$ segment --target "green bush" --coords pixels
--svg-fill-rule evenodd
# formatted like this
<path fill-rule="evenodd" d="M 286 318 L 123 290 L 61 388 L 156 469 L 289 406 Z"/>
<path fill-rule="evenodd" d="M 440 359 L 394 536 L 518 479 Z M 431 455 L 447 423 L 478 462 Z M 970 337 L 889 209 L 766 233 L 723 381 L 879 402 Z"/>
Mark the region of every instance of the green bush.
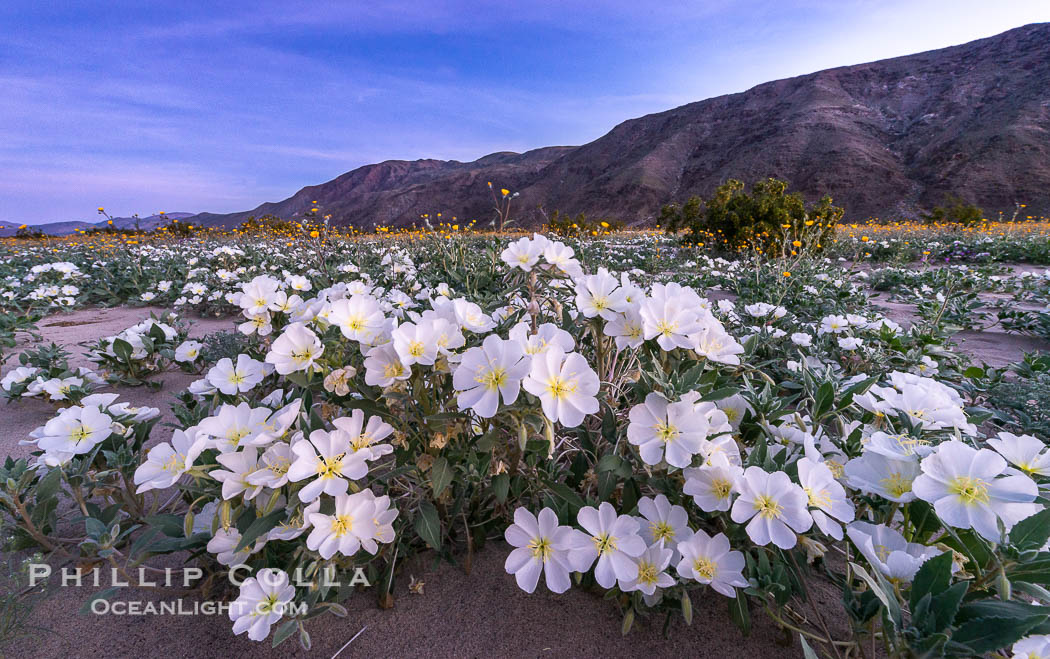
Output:
<path fill-rule="evenodd" d="M 936 206 L 930 211 L 921 215 L 925 224 L 932 224 L 955 223 L 967 226 L 975 225 L 983 219 L 984 213 L 983 209 L 973 204 L 967 203 L 960 198 L 949 195 L 946 199 L 946 206 Z"/>
<path fill-rule="evenodd" d="M 799 193 L 787 193 L 787 182 L 771 178 L 755 182 L 748 193 L 741 181 L 731 179 L 717 188 L 713 196 L 705 201 L 694 195 L 682 206 L 673 203 L 661 209 L 660 224 L 669 232 L 676 233 L 684 231 L 686 240 L 695 243 L 711 244 L 731 250 L 752 249 L 762 254 L 781 256 L 807 251 L 819 251 L 829 241 L 844 212 L 842 208 L 833 205 L 831 197 L 826 195 L 815 204 L 807 206 Z"/>

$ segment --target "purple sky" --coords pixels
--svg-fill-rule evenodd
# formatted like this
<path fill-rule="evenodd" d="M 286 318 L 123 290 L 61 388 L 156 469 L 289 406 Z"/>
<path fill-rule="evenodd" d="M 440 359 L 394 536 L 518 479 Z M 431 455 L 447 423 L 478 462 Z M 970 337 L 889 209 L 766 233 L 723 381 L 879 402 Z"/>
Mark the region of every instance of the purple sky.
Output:
<path fill-rule="evenodd" d="M 51 3 L 6 0 L 0 10 L 0 220 L 31 223 L 93 218 L 99 205 L 119 216 L 160 211 L 236 211 L 287 197 L 303 186 L 323 182 L 358 166 L 387 159 L 445 158 L 472 160 L 491 152 L 590 142 L 623 120 L 713 96 L 744 90 L 765 81 L 961 43 L 1050 18 L 1048 1 L 801 0 L 674 3 L 616 2 L 289 2 L 148 3 L 122 0 Z"/>

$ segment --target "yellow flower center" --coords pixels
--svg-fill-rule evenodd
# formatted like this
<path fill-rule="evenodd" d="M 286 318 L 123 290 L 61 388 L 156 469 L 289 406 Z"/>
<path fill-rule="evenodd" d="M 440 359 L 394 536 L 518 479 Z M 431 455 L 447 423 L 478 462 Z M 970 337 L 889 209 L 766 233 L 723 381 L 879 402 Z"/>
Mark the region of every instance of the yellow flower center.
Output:
<path fill-rule="evenodd" d="M 496 367 L 477 377 L 474 380 L 490 391 L 494 391 L 506 383 L 507 377 L 505 369 Z"/>
<path fill-rule="evenodd" d="M 342 466 L 342 460 L 346 454 L 340 454 L 329 458 L 320 458 L 317 467 L 317 472 L 320 478 L 324 479 L 337 477 L 341 474 Z"/>
<path fill-rule="evenodd" d="M 948 484 L 948 491 L 953 494 L 958 496 L 963 503 L 967 505 L 987 504 L 990 500 L 988 493 L 988 483 L 980 479 L 966 476 L 957 476 Z"/>
<path fill-rule="evenodd" d="M 611 536 L 607 532 L 593 537 L 593 541 L 597 550 L 600 556 L 611 552 L 617 550 L 616 538 Z"/>
<path fill-rule="evenodd" d="M 654 564 L 644 561 L 639 561 L 638 582 L 648 584 L 655 584 L 659 577 L 659 572 Z"/>
<path fill-rule="evenodd" d="M 573 382 L 566 381 L 556 375 L 551 377 L 547 384 L 547 392 L 554 398 L 558 400 L 566 397 L 576 391 L 577 385 Z"/>
<path fill-rule="evenodd" d="M 418 358 L 423 356 L 425 352 L 425 347 L 423 343 L 419 341 L 414 341 L 409 344 L 408 349 L 409 355 L 413 357 Z"/>
<path fill-rule="evenodd" d="M 782 506 L 769 495 L 761 495 L 754 500 L 754 507 L 760 515 L 767 519 L 771 519 L 778 518 L 782 511 Z"/>
<path fill-rule="evenodd" d="M 912 491 L 912 479 L 898 472 L 894 472 L 879 481 L 884 489 L 894 496 L 899 498 Z"/>
<path fill-rule="evenodd" d="M 337 537 L 342 537 L 351 531 L 353 526 L 353 517 L 346 515 L 338 515 L 333 519 L 331 530 L 333 535 Z"/>
<path fill-rule="evenodd" d="M 713 578 L 717 572 L 717 564 L 705 557 L 697 557 L 693 563 L 693 569 L 701 578 L 708 579 L 713 579 Z"/>
<path fill-rule="evenodd" d="M 655 434 L 664 444 L 669 443 L 677 437 L 678 431 L 676 427 L 666 422 L 658 422 L 654 427 Z"/>
<path fill-rule="evenodd" d="M 552 543 L 549 538 L 543 537 L 533 538 L 526 547 L 531 551 L 533 558 L 540 558 L 544 563 L 548 561 L 553 551 Z"/>

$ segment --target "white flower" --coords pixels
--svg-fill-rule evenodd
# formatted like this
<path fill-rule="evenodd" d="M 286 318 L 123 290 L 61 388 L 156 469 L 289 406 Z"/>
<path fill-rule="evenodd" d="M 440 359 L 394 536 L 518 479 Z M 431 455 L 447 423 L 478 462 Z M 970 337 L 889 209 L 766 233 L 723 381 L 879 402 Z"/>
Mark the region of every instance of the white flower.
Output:
<path fill-rule="evenodd" d="M 847 319 L 841 316 L 835 315 L 829 315 L 821 320 L 821 324 L 818 330 L 818 335 L 823 335 L 827 333 L 839 333 L 847 331 L 850 325 Z"/>
<path fill-rule="evenodd" d="M 566 353 L 572 352 L 576 346 L 571 334 L 551 323 L 545 323 L 540 325 L 535 333 L 531 333 L 527 323 L 521 322 L 511 329 L 508 335 L 509 339 L 520 344 L 525 355 L 533 356 L 538 355 L 551 348 L 556 348 Z"/>
<path fill-rule="evenodd" d="M 700 297 L 690 288 L 685 288 L 675 283 L 659 284 L 653 285 L 649 296 L 640 302 L 639 312 L 643 322 L 643 335 L 646 340 L 656 338 L 661 349 L 669 351 L 675 348 L 693 348 L 697 342 L 689 337 L 702 331 L 701 316 L 696 310 L 700 308 Z M 710 316 L 710 312 L 703 311 L 704 316 Z"/>
<path fill-rule="evenodd" d="M 782 549 L 790 549 L 795 546 L 797 539 L 795 534 L 804 532 L 812 526 L 813 519 L 807 510 L 808 498 L 802 488 L 792 482 L 786 473 L 780 471 L 769 473 L 756 466 L 750 466 L 737 481 L 740 494 L 730 511 L 733 522 L 742 523 L 751 519 L 746 528 L 749 537 L 758 545 L 765 545 L 771 542 Z"/>
<path fill-rule="evenodd" d="M 644 552 L 635 559 L 637 567 L 637 576 L 631 579 L 618 580 L 618 584 L 621 591 L 626 592 L 638 591 L 649 597 L 653 596 L 658 588 L 667 588 L 676 584 L 675 578 L 663 571 L 671 564 L 676 553 L 674 549 L 666 548 L 662 541 L 648 546 Z"/>
<path fill-rule="evenodd" d="M 679 543 L 677 548 L 682 557 L 677 566 L 677 572 L 682 578 L 691 579 L 703 584 L 709 584 L 716 592 L 731 598 L 736 596 L 735 587 L 748 587 L 748 581 L 743 578 L 742 572 L 746 564 L 744 556 L 740 551 L 732 551 L 728 540 L 724 534 L 720 533 L 711 538 L 702 530 L 696 532 L 692 537 Z"/>
<path fill-rule="evenodd" d="M 796 345 L 803 347 L 808 347 L 812 345 L 812 336 L 809 334 L 801 332 L 796 332 L 791 335 L 791 341 Z"/>
<path fill-rule="evenodd" d="M 573 529 L 568 526 L 559 526 L 556 514 L 550 508 L 543 508 L 537 517 L 524 508 L 518 507 L 514 514 L 514 523 L 507 528 L 504 535 L 507 543 L 514 547 L 504 563 L 507 574 L 513 574 L 519 587 L 530 595 L 535 590 L 540 574 L 544 573 L 546 585 L 554 593 L 564 593 L 570 586 L 570 567 L 568 556 Z"/>
<path fill-rule="evenodd" d="M 614 316 L 604 327 L 604 333 L 608 336 L 615 337 L 615 343 L 619 351 L 628 348 L 638 348 L 644 342 L 642 318 L 637 309 L 629 308 L 623 312 Z"/>
<path fill-rule="evenodd" d="M 878 495 L 895 502 L 906 503 L 916 499 L 912 489 L 914 480 L 920 473 L 918 461 L 913 459 L 901 459 L 890 457 L 875 451 L 866 449 L 860 457 L 849 460 L 844 467 L 844 473 L 849 485 L 866 493 Z"/>
<path fill-rule="evenodd" d="M 841 349 L 848 350 L 855 350 L 859 348 L 863 345 L 863 339 L 852 337 L 842 337 L 837 340 L 838 345 Z"/>
<path fill-rule="evenodd" d="M 192 466 L 194 461 L 206 447 L 208 440 L 204 437 L 197 437 L 197 427 L 191 427 L 184 430 L 176 429 L 173 434 L 171 443 L 162 443 L 150 448 L 146 460 L 135 470 L 133 482 L 139 486 L 135 492 L 139 494 L 154 489 L 165 489 L 174 485 L 185 472 Z"/>
<path fill-rule="evenodd" d="M 345 556 L 353 556 L 362 546 L 362 541 L 374 538 L 377 528 L 375 517 L 375 498 L 362 493 L 350 494 L 336 494 L 334 514 L 311 513 L 309 519 L 312 529 L 307 539 L 307 547 L 319 553 L 326 560 L 339 553 Z"/>
<path fill-rule="evenodd" d="M 663 395 L 657 392 L 652 392 L 647 395 L 644 403 L 633 407 L 629 414 L 630 422 L 627 429 L 628 442 L 639 447 L 640 455 L 646 464 L 655 465 L 666 459 L 668 464 L 681 468 L 690 466 L 693 456 L 700 452 L 702 443 L 710 431 L 707 416 L 696 409 L 693 397 L 684 397 L 679 401 L 670 404 Z"/>
<path fill-rule="evenodd" d="M 1011 659 L 1050 659 L 1050 635 L 1032 635 L 1021 639 L 1015 643 L 1011 648 L 1012 655 Z"/>
<path fill-rule="evenodd" d="M 577 521 L 586 531 L 573 530 L 572 543 L 569 559 L 574 571 L 586 572 L 597 559 L 595 578 L 599 585 L 609 589 L 619 580 L 628 581 L 638 578 L 638 566 L 634 559 L 642 555 L 646 548 L 645 542 L 638 534 L 638 521 L 627 515 L 618 515 L 611 504 L 604 502 L 596 509 L 590 506 L 579 509 Z"/>
<path fill-rule="evenodd" d="M 532 359 L 525 357 L 519 344 L 514 341 L 501 339 L 495 335 L 488 335 L 480 347 L 473 347 L 466 351 L 453 374 L 453 385 L 459 392 L 457 400 L 460 410 L 471 409 L 482 418 L 491 418 L 497 411 L 501 396 L 504 404 L 511 405 L 517 400 L 522 380 L 529 372 Z"/>
<path fill-rule="evenodd" d="M 268 431 L 267 422 L 273 413 L 267 408 L 252 408 L 246 401 L 236 405 L 223 404 L 215 415 L 204 419 L 198 425 L 200 434 L 210 437 L 213 445 L 221 452 L 230 452 L 244 446 L 261 446 L 271 443 L 274 438 Z"/>
<path fill-rule="evenodd" d="M 999 432 L 997 438 L 988 438 L 987 443 L 1021 472 L 1031 475 L 1050 476 L 1050 454 L 1045 443 L 1037 438 L 1030 435 L 1022 435 L 1018 436 L 1007 432 Z"/>
<path fill-rule="evenodd" d="M 261 538 L 255 542 L 254 546 L 250 545 L 237 552 L 234 551 L 242 537 L 240 532 L 233 526 L 228 529 L 219 528 L 206 546 L 208 552 L 216 555 L 216 559 L 221 565 L 230 566 L 242 564 L 254 553 L 260 550 L 265 545 L 265 539 Z"/>
<path fill-rule="evenodd" d="M 697 506 L 705 512 L 726 511 L 730 508 L 732 495 L 736 490 L 736 482 L 744 470 L 723 460 L 721 464 L 705 465 L 699 468 L 684 470 L 686 479 L 683 489 L 684 494 L 692 496 Z"/>
<path fill-rule="evenodd" d="M 846 533 L 872 566 L 889 579 L 910 582 L 923 563 L 927 560 L 942 553 L 941 550 L 915 543 L 910 543 L 898 532 L 884 525 L 876 525 L 861 521 L 857 521 L 847 526 Z"/>
<path fill-rule="evenodd" d="M 701 331 L 693 335 L 694 344 L 692 348 L 699 356 L 703 356 L 712 361 L 732 365 L 740 365 L 739 355 L 744 352 L 744 347 L 725 331 L 721 323 L 712 317 L 708 317 Z"/>
<path fill-rule="evenodd" d="M 939 518 L 943 523 L 959 528 L 972 528 L 991 542 L 999 542 L 1002 536 L 996 519 L 1001 519 L 1007 532 L 1017 522 L 1043 509 L 1033 502 L 1038 493 L 1038 486 L 1026 475 L 1002 476 L 1007 469 L 1007 462 L 996 452 L 986 449 L 977 450 L 957 440 L 951 440 L 938 446 L 936 451 L 921 461 L 922 474 L 915 478 L 912 488 L 916 496 L 932 504 Z"/>
<path fill-rule="evenodd" d="M 280 282 L 267 275 L 261 275 L 256 277 L 250 282 L 242 284 L 242 292 L 238 300 L 239 305 L 247 315 L 258 315 L 266 312 L 275 298 L 280 286 Z"/>
<path fill-rule="evenodd" d="M 575 283 L 575 303 L 578 310 L 587 318 L 593 318 L 598 316 L 608 321 L 613 319 L 617 313 L 625 310 L 628 306 L 626 299 L 626 292 L 619 287 L 619 281 L 607 271 L 604 267 L 600 267 L 595 275 L 580 276 Z"/>
<path fill-rule="evenodd" d="M 325 377 L 323 384 L 325 391 L 341 396 L 345 396 L 349 394 L 350 389 L 349 385 L 351 380 L 357 373 L 356 369 L 352 366 L 348 366 L 334 370 Z"/>
<path fill-rule="evenodd" d="M 394 428 L 377 416 L 368 417 L 366 424 L 364 413 L 361 409 L 354 409 L 349 417 L 338 417 L 331 422 L 337 430 L 345 433 L 352 451 L 367 460 L 374 460 L 393 452 L 393 446 L 379 443 L 394 433 Z"/>
<path fill-rule="evenodd" d="M 799 481 L 809 500 L 810 512 L 814 522 L 821 531 L 838 541 L 842 539 L 842 527 L 835 520 L 846 523 L 853 521 L 855 513 L 853 505 L 846 496 L 844 488 L 838 483 L 829 467 L 823 463 L 804 457 L 797 462 Z"/>
<path fill-rule="evenodd" d="M 234 621 L 233 630 L 235 636 L 247 631 L 249 640 L 258 641 L 265 640 L 269 634 L 271 626 L 283 618 L 285 609 L 295 596 L 295 587 L 289 583 L 288 575 L 283 571 L 271 568 L 262 569 L 255 577 L 247 578 L 241 585 L 238 598 L 232 603 L 229 612 L 230 619 Z"/>
<path fill-rule="evenodd" d="M 320 340 L 314 332 L 301 323 L 292 323 L 286 327 L 283 333 L 274 342 L 266 357 L 266 362 L 274 365 L 276 372 L 282 375 L 287 375 L 294 372 L 312 370 L 315 366 L 315 361 L 324 352 L 324 347 Z"/>
<path fill-rule="evenodd" d="M 438 350 L 437 338 L 432 331 L 430 327 L 408 322 L 398 326 L 392 333 L 392 344 L 403 364 L 408 367 L 414 364 L 433 365 L 436 359 Z"/>
<path fill-rule="evenodd" d="M 89 453 L 94 447 L 108 438 L 113 432 L 113 419 L 93 405 L 70 407 L 62 410 L 57 417 L 51 419 L 43 426 L 37 446 L 48 452 L 65 453 L 76 455 Z"/>
<path fill-rule="evenodd" d="M 411 374 L 410 369 L 406 368 L 392 344 L 388 343 L 370 348 L 364 361 L 365 373 L 365 381 L 367 385 L 372 386 L 389 387 L 398 381 L 408 379 Z"/>
<path fill-rule="evenodd" d="M 246 500 L 254 498 L 261 490 L 261 486 L 253 485 L 247 478 L 257 470 L 257 459 L 258 455 L 256 447 L 247 447 L 238 452 L 231 452 L 219 454 L 216 459 L 226 470 L 214 470 L 208 473 L 213 478 L 223 483 L 222 490 L 222 499 L 227 500 L 243 493 Z"/>
<path fill-rule="evenodd" d="M 288 470 L 294 458 L 289 443 L 279 442 L 268 447 L 260 458 L 260 468 L 248 475 L 246 479 L 249 484 L 274 489 L 281 487 L 288 482 Z"/>
<path fill-rule="evenodd" d="M 662 541 L 664 546 L 669 548 L 671 552 L 671 560 L 676 560 L 678 556 L 676 548 L 678 542 L 687 537 L 692 533 L 688 526 L 688 514 L 683 507 L 671 504 L 665 495 L 659 494 L 655 498 L 643 497 L 638 501 L 638 509 L 645 521 L 640 521 L 640 534 L 648 545 L 652 546 Z"/>
<path fill-rule="evenodd" d="M 331 496 L 347 493 L 349 485 L 348 480 L 356 480 L 364 477 L 368 471 L 367 460 L 371 453 L 352 451 L 350 444 L 350 436 L 345 431 L 337 430 L 330 432 L 315 429 L 310 435 L 308 441 L 304 439 L 295 443 L 291 448 L 295 458 L 288 472 L 289 481 L 296 482 L 313 478 L 298 494 L 300 500 L 306 503 L 313 501 L 323 492 Z"/>
<path fill-rule="evenodd" d="M 533 356 L 529 373 L 522 383 L 523 388 L 540 399 L 542 408 L 546 417 L 567 427 L 580 426 L 586 414 L 597 413 L 599 406 L 596 395 L 600 387 L 598 376 L 591 368 L 583 356 L 575 352 L 566 354 L 559 348 L 550 348 L 541 354 Z"/>
<path fill-rule="evenodd" d="M 546 241 L 531 240 L 525 236 L 509 245 L 501 254 L 501 259 L 509 266 L 513 268 L 517 267 L 527 272 L 530 272 L 541 256 L 546 245 Z"/>
<path fill-rule="evenodd" d="M 208 382 L 223 394 L 232 395 L 249 391 L 262 381 L 265 375 L 264 363 L 253 359 L 244 353 L 237 356 L 236 366 L 230 357 L 221 359 L 207 372 L 206 378 Z"/>
<path fill-rule="evenodd" d="M 175 354 L 175 361 L 185 363 L 196 361 L 200 355 L 203 344 L 194 340 L 187 340 L 179 345 L 176 349 Z"/>

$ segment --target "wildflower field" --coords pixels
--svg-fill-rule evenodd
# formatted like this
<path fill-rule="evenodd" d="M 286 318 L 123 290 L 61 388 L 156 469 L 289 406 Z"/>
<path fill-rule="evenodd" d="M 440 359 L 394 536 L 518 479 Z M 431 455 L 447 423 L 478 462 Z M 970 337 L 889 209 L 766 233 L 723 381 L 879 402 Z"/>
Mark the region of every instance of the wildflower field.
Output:
<path fill-rule="evenodd" d="M 445 223 L 420 231 L 338 232 L 322 225 L 100 234 L 0 242 L 0 348 L 5 416 L 26 405 L 43 414 L 24 435 L 5 423 L 0 495 L 7 555 L 123 576 L 133 584 L 166 568 L 201 574 L 191 595 L 229 601 L 228 633 L 272 645 L 313 647 L 322 615 L 344 619 L 345 641 L 358 632 L 362 591 L 396 617 L 395 592 L 423 592 L 426 566 L 453 564 L 466 575 L 482 552 L 499 552 L 505 595 L 585 592 L 618 617 L 602 635 L 681 634 L 715 601 L 726 625 L 704 632 L 740 639 L 761 623 L 796 657 L 1020 656 L 1050 652 L 1050 451 L 1050 357 L 1037 352 L 1050 344 L 1050 224 L 1034 220 L 974 225 L 845 224 L 818 250 L 790 238 L 781 256 L 720 252 L 716 241 L 698 247 L 657 231 L 617 231 L 607 226 L 545 234 L 482 233 Z M 0 642 L 39 632 L 19 626 L 18 598 L 39 594 L 29 587 L 6 595 Z M 135 320 L 105 336 L 92 335 L 84 317 L 121 307 Z M 128 594 L 105 582 L 83 596 L 85 609 Z M 76 339 L 62 345 L 40 339 L 72 317 Z"/>

